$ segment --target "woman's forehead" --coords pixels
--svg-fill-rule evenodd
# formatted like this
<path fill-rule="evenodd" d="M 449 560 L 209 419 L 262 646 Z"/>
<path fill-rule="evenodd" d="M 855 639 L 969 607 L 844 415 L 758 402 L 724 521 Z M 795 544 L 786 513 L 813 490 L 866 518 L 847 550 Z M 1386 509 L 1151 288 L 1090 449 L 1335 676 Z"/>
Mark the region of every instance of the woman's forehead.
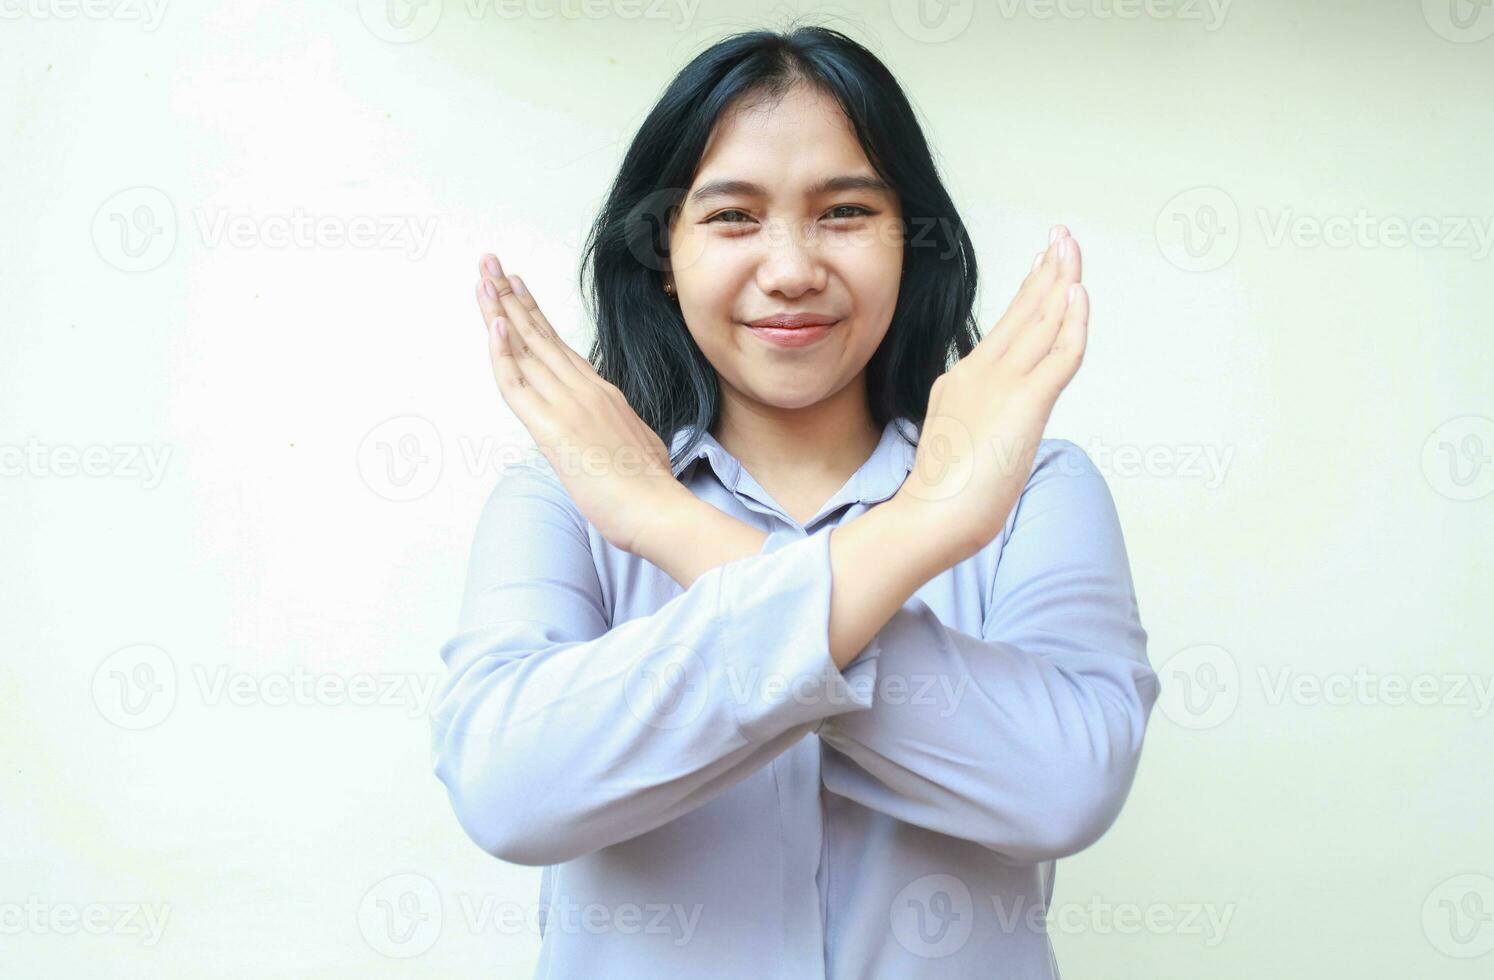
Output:
<path fill-rule="evenodd" d="M 771 98 L 761 96 L 729 106 L 717 119 L 702 156 L 700 170 L 706 169 L 718 159 L 740 156 L 757 158 L 774 154 L 800 155 L 810 153 L 864 157 L 849 119 L 837 101 L 829 94 L 808 86 L 796 86 L 793 90 Z"/>
<path fill-rule="evenodd" d="M 723 111 L 717 120 L 707 147 L 707 154 L 718 146 L 813 138 L 823 140 L 855 140 L 854 130 L 848 117 L 836 99 L 820 89 L 802 85 L 776 96 L 743 97 Z"/>

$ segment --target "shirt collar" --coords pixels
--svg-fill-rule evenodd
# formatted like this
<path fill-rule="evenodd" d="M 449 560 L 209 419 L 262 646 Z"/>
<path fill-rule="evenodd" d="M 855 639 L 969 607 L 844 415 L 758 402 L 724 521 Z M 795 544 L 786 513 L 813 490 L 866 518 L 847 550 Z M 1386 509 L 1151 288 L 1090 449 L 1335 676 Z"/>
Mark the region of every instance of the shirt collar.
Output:
<path fill-rule="evenodd" d="M 886 422 L 878 443 L 870 456 L 821 511 L 853 502 L 872 504 L 888 499 L 899 489 L 914 464 L 916 450 L 899 433 L 899 429 L 916 442 L 918 429 L 910 419 L 899 417 Z M 745 492 L 754 497 L 767 496 L 752 477 L 709 431 L 705 430 L 693 454 L 673 465 L 675 477 L 686 481 L 697 460 L 705 459 L 721 483 L 732 492 Z M 672 456 L 687 442 L 696 427 L 688 425 L 675 433 L 670 447 Z"/>

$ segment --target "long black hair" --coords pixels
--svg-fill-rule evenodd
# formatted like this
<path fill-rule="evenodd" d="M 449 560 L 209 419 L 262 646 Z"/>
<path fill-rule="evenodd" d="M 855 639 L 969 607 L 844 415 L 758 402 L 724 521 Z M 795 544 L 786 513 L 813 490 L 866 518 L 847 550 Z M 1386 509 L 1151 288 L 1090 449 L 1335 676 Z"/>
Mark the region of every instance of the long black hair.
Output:
<path fill-rule="evenodd" d="M 676 75 L 636 132 L 605 203 L 590 230 L 582 256 L 581 293 L 598 330 L 588 358 L 600 376 L 617 386 L 643 421 L 671 446 L 673 435 L 688 424 L 698 430 L 672 461 L 689 458 L 703 434 L 715 425 L 720 407 L 719 376 L 689 333 L 677 303 L 662 290 L 662 272 L 668 268 L 668 221 L 691 186 L 717 119 L 742 96 L 776 98 L 803 81 L 838 100 L 873 168 L 899 198 L 903 217 L 903 280 L 888 332 L 866 367 L 867 406 L 878 429 L 897 416 L 910 419 L 921 431 L 933 382 L 979 341 L 973 310 L 978 277 L 973 245 L 940 178 L 921 128 L 899 84 L 878 57 L 843 33 L 823 26 L 803 26 L 784 32 L 761 30 L 730 35 L 698 55 Z"/>

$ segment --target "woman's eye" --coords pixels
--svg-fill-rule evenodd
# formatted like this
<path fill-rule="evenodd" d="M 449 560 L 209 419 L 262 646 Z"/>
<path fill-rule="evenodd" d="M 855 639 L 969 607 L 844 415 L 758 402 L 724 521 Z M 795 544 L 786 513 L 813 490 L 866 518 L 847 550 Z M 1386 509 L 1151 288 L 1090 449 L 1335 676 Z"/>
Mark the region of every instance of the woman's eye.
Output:
<path fill-rule="evenodd" d="M 875 213 L 869 209 L 858 205 L 841 205 L 833 207 L 825 216 L 833 220 L 847 220 L 871 215 Z M 740 224 L 752 221 L 752 217 L 739 209 L 730 209 L 718 213 L 707 219 L 705 223 L 717 222 L 731 224 Z"/>
<path fill-rule="evenodd" d="M 871 215 L 873 212 L 866 208 L 855 205 L 840 205 L 831 209 L 828 215 L 833 218 L 853 218 Z M 850 211 L 855 213 L 838 215 L 834 213 L 841 211 Z"/>
<path fill-rule="evenodd" d="M 708 219 L 706 223 L 722 221 L 730 215 L 737 215 L 750 220 L 750 216 L 739 210 L 735 209 L 731 209 L 717 214 Z M 730 220 L 725 220 L 724 223 L 741 223 L 740 221 Z"/>

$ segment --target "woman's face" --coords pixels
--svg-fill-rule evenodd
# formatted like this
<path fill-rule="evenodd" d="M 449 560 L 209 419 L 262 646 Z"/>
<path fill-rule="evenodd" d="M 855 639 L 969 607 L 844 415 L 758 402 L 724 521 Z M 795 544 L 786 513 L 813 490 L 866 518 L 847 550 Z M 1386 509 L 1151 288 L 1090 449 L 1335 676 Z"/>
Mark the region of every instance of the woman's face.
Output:
<path fill-rule="evenodd" d="M 686 325 L 701 350 L 733 392 L 762 404 L 787 409 L 815 405 L 858 377 L 888 330 L 899 292 L 903 252 L 900 202 L 876 174 L 834 98 L 799 84 L 779 102 L 723 113 L 670 231 L 671 276 Z M 763 331 L 747 325 L 780 314 L 817 314 L 835 321 L 826 329 Z"/>

